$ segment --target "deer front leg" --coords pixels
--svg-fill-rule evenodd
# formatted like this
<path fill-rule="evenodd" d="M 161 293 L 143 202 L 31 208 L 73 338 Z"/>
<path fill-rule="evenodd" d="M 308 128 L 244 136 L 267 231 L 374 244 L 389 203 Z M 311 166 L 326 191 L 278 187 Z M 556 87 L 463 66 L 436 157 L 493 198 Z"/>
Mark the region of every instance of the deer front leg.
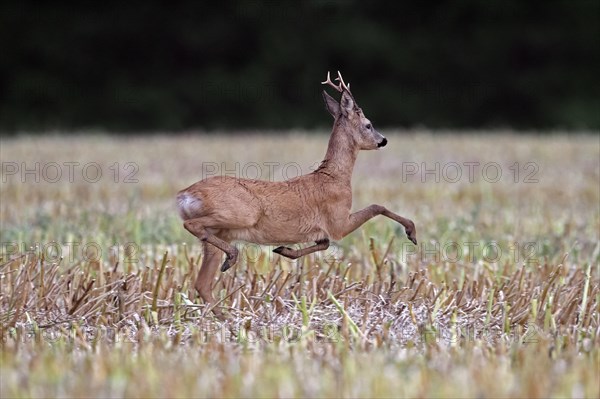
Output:
<path fill-rule="evenodd" d="M 386 208 L 380 205 L 373 204 L 363 209 L 351 214 L 349 217 L 348 222 L 344 229 L 342 229 L 343 232 L 342 236 L 345 236 L 358 228 L 368 220 L 378 215 L 383 215 L 399 223 L 404 227 L 409 240 L 415 244 L 417 244 L 416 235 L 416 231 L 414 223 L 410 220 L 394 213 L 390 211 Z"/>
<path fill-rule="evenodd" d="M 274 249 L 273 252 L 274 252 L 291 259 L 296 259 L 314 252 L 325 250 L 329 247 L 331 241 L 327 238 L 315 241 L 315 245 L 300 249 L 292 249 L 287 247 L 281 246 Z"/>

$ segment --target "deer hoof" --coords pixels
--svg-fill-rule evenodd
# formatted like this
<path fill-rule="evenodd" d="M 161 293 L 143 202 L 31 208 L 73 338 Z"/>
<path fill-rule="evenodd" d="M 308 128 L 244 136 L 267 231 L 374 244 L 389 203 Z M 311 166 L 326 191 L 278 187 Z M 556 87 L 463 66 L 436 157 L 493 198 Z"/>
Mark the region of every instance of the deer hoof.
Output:
<path fill-rule="evenodd" d="M 407 230 L 406 233 L 409 240 L 415 245 L 417 245 L 417 243 L 416 234 L 414 229 L 409 229 L 411 230 Z"/>
<path fill-rule="evenodd" d="M 299 256 L 296 251 L 290 248 L 282 246 L 276 248 L 272 251 L 274 252 L 290 259 L 294 260 L 298 258 Z"/>
<path fill-rule="evenodd" d="M 408 238 L 414 245 L 417 245 L 416 233 L 416 229 L 414 223 L 410 220 L 408 226 L 405 226 L 405 231 Z"/>
<path fill-rule="evenodd" d="M 227 258 L 224 262 L 220 270 L 223 272 L 227 271 L 233 265 L 229 258 Z"/>
<path fill-rule="evenodd" d="M 226 258 L 221 268 L 221 272 L 225 272 L 226 271 L 233 266 L 237 262 L 238 252 L 237 248 L 233 247 L 232 252 L 228 252 L 226 256 Z"/>
<path fill-rule="evenodd" d="M 273 248 L 273 252 L 278 253 L 276 254 L 281 254 L 288 249 L 289 248 L 287 248 L 283 246 L 280 246 L 278 247 L 274 249 Z"/>

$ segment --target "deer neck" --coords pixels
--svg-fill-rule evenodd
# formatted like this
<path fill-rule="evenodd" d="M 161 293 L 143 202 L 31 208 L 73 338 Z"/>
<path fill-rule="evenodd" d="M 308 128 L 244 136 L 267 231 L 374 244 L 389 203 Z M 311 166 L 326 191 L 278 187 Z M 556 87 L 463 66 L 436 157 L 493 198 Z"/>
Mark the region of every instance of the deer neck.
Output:
<path fill-rule="evenodd" d="M 337 123 L 331 135 L 325 157 L 317 171 L 328 175 L 341 181 L 346 181 L 350 184 L 354 166 L 359 150 L 351 136 Z"/>

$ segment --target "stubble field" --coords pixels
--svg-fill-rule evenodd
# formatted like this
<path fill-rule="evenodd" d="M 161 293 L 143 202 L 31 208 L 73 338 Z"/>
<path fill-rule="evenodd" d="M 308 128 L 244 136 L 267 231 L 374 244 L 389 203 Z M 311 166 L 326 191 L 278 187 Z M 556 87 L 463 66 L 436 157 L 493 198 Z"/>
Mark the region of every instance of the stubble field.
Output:
<path fill-rule="evenodd" d="M 272 248 L 238 242 L 240 261 L 214 282 L 214 292 L 227 318 L 218 320 L 195 294 L 192 284 L 202 256 L 199 243 L 183 229 L 174 204 L 174 193 L 205 176 L 225 174 L 279 181 L 312 171 L 324 157 L 327 133 L 275 132 L 268 134 L 206 135 L 199 133 L 129 137 L 94 135 L 2 138 L 0 149 L 2 164 L 0 200 L 0 314 L 1 332 L 0 397 L 293 397 L 598 397 L 600 393 L 600 143 L 597 135 L 537 135 L 514 132 L 431 133 L 423 131 L 385 132 L 390 143 L 383 150 L 360 153 L 353 175 L 354 210 L 376 202 L 416 222 L 419 246 L 409 243 L 402 228 L 379 216 L 323 253 L 291 261 L 272 253 Z"/>

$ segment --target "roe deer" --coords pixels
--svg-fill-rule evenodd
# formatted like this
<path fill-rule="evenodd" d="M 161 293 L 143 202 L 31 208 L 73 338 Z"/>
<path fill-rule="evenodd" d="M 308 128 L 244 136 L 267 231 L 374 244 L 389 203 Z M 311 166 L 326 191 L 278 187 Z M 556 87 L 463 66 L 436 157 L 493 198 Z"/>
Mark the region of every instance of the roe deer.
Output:
<path fill-rule="evenodd" d="M 230 243 L 235 239 L 269 246 L 311 242 L 316 244 L 300 249 L 293 249 L 283 246 L 274 249 L 275 253 L 293 259 L 328 248 L 331 239 L 339 240 L 376 215 L 383 215 L 403 225 L 409 239 L 416 245 L 416 230 L 413 222 L 388 210 L 383 206 L 374 204 L 351 214 L 352 198 L 351 179 L 355 162 L 359 151 L 379 149 L 387 144 L 387 139 L 375 130 L 356 103 L 350 91 L 350 84 L 346 85 L 338 71 L 338 86 L 332 82 L 328 72 L 326 81 L 321 83 L 332 87 L 342 94 L 339 103 L 324 90 L 323 95 L 326 107 L 335 120 L 324 160 L 314 172 L 281 182 L 276 182 L 216 176 L 204 179 L 179 192 L 177 196 L 178 208 L 186 229 L 202 242 L 203 250 L 202 264 L 194 285 L 200 296 L 207 302 L 214 302 L 211 286 L 223 252 L 227 255 L 220 271 L 225 271 L 236 263 L 239 251 Z"/>

